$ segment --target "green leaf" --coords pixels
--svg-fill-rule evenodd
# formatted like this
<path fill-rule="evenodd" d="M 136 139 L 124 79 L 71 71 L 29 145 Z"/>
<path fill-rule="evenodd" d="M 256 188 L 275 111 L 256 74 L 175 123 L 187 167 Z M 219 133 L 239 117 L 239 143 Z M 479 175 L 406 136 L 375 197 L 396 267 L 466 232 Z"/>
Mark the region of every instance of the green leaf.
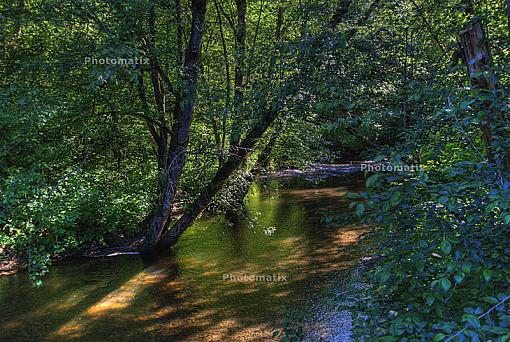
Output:
<path fill-rule="evenodd" d="M 348 192 L 347 195 L 348 198 L 351 199 L 358 199 L 360 197 L 359 194 L 355 193 Z"/>
<path fill-rule="evenodd" d="M 491 304 L 498 304 L 499 302 L 499 300 L 497 298 L 489 296 L 487 296 L 483 298 L 485 301 Z"/>
<path fill-rule="evenodd" d="M 446 335 L 442 333 L 439 333 L 434 336 L 432 341 L 435 342 L 441 341 L 445 339 L 447 337 Z"/>
<path fill-rule="evenodd" d="M 481 325 L 480 326 L 480 322 L 477 316 L 473 315 L 464 315 L 463 319 L 465 322 L 466 320 L 468 324 L 474 328 L 479 329 Z"/>
<path fill-rule="evenodd" d="M 450 254 L 451 250 L 451 243 L 445 240 L 443 240 L 440 245 L 440 250 L 444 256 Z"/>
<path fill-rule="evenodd" d="M 493 202 L 487 206 L 486 211 L 487 213 L 490 212 L 496 208 L 499 204 L 499 202 L 497 201 L 495 201 Z"/>
<path fill-rule="evenodd" d="M 483 279 L 487 282 L 489 282 L 491 280 L 492 276 L 492 271 L 488 269 L 483 269 L 482 274 Z"/>
<path fill-rule="evenodd" d="M 398 205 L 401 201 L 402 197 L 402 195 L 400 191 L 396 191 L 392 196 L 390 201 L 393 206 L 394 206 Z"/>
<path fill-rule="evenodd" d="M 438 200 L 438 202 L 442 204 L 446 204 L 449 200 L 449 197 L 447 196 L 441 196 Z"/>
<path fill-rule="evenodd" d="M 376 162 L 378 162 L 383 160 L 387 157 L 384 155 L 379 155 L 375 157 L 374 160 Z"/>
<path fill-rule="evenodd" d="M 379 179 L 379 174 L 372 174 L 366 181 L 366 187 L 369 188 L 370 188 L 377 184 L 377 183 Z"/>
<path fill-rule="evenodd" d="M 379 278 L 382 282 L 386 282 L 390 277 L 390 273 L 387 269 L 383 269 L 379 274 Z"/>
<path fill-rule="evenodd" d="M 461 272 L 454 274 L 454 279 L 457 284 L 460 284 L 463 280 L 465 276 L 466 275 L 462 272 Z"/>
<path fill-rule="evenodd" d="M 492 327 L 490 330 L 494 333 L 500 335 L 505 335 L 510 333 L 510 329 L 500 326 L 495 326 L 497 327 Z"/>
<path fill-rule="evenodd" d="M 442 278 L 439 282 L 440 287 L 444 290 L 446 291 L 450 289 L 452 285 L 450 280 L 446 278 Z"/>
<path fill-rule="evenodd" d="M 357 203 L 356 209 L 356 213 L 358 217 L 361 217 L 365 211 L 365 205 L 363 203 L 359 203 L 358 205 Z"/>
<path fill-rule="evenodd" d="M 466 262 L 462 265 L 461 270 L 465 273 L 469 273 L 471 270 L 471 264 L 468 262 Z"/>

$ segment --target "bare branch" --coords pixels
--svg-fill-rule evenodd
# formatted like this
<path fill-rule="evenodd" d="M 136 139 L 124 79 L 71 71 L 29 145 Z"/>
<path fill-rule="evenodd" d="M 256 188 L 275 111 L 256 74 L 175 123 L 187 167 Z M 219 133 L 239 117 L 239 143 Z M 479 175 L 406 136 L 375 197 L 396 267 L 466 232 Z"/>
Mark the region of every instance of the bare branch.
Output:
<path fill-rule="evenodd" d="M 498 307 L 503 304 L 510 299 L 510 295 L 509 295 L 504 298 L 498 303 L 492 307 L 484 313 L 482 315 L 478 316 L 478 320 L 479 320 L 488 315 L 494 310 Z M 445 342 L 447 342 L 451 341 L 457 336 L 464 332 L 465 330 L 469 328 L 470 324 L 466 324 L 463 329 L 462 329 L 448 338 Z"/>
<path fill-rule="evenodd" d="M 226 129 L 228 114 L 229 109 L 230 105 L 231 89 L 230 84 L 230 68 L 229 64 L 227 48 L 224 33 L 221 12 L 219 7 L 218 0 L 214 1 L 217 13 L 222 44 L 225 64 L 226 74 L 226 93 L 225 106 L 222 121 L 222 130 L 221 147 L 219 160 L 221 165 L 223 163 L 225 148 Z"/>

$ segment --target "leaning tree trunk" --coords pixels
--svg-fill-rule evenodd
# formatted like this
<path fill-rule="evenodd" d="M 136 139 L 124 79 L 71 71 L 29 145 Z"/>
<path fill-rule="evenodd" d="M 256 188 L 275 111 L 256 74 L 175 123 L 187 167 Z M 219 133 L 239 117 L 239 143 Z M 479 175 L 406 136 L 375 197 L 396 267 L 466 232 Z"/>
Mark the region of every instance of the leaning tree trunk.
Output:
<path fill-rule="evenodd" d="M 147 236 L 146 244 L 148 249 L 154 248 L 167 227 L 169 219 L 180 180 L 186 161 L 188 141 L 192 120 L 196 94 L 203 32 L 205 20 L 206 4 L 207 0 L 192 0 L 192 16 L 191 29 L 188 47 L 185 54 L 183 88 L 176 96 L 173 117 L 173 121 L 169 151 L 168 155 L 166 185 L 163 192 L 159 208 L 152 217 Z"/>
<path fill-rule="evenodd" d="M 245 87 L 245 77 L 246 69 L 245 64 L 246 42 L 246 0 L 236 0 L 237 14 L 237 27 L 235 39 L 236 47 L 235 87 L 234 106 L 234 111 L 235 115 L 232 129 L 230 143 L 232 152 L 237 148 L 241 137 L 241 122 L 243 118 L 242 111 L 242 105 Z M 241 171 L 238 177 L 231 186 L 234 190 L 229 195 L 231 196 L 228 201 L 227 209 L 227 217 L 236 217 L 240 213 L 239 209 L 243 207 L 244 199 L 257 175 L 247 168 L 246 164 L 247 160 L 245 159 L 240 166 Z M 284 12 L 283 7 L 279 7 L 277 17 L 275 36 L 277 43 L 281 41 Z M 274 54 L 270 62 L 269 68 L 268 81 L 273 79 L 276 61 L 276 57 Z"/>
<path fill-rule="evenodd" d="M 495 90 L 495 83 L 491 77 L 482 73 L 490 71 L 491 63 L 490 53 L 484 30 L 482 25 L 479 21 L 475 21 L 466 28 L 460 32 L 460 43 L 463 56 L 463 60 L 467 68 L 469 76 L 473 87 L 478 89 L 491 90 Z M 493 141 L 490 125 L 494 121 L 490 114 L 487 114 L 481 123 L 481 128 L 487 147 L 487 155 L 489 162 L 494 162 L 494 157 L 491 145 Z M 490 113 L 490 103 L 484 103 L 483 106 L 486 112 Z"/>
<path fill-rule="evenodd" d="M 250 130 L 244 140 L 233 149 L 232 153 L 225 162 L 218 170 L 216 174 L 206 187 L 202 189 L 197 199 L 192 203 L 187 212 L 183 214 L 161 238 L 158 243 L 158 247 L 163 249 L 169 247 L 175 243 L 180 236 L 210 204 L 215 196 L 222 188 L 225 183 L 246 160 L 258 141 L 276 118 L 282 106 L 286 96 L 282 94 L 273 105 L 272 109 L 266 111 L 259 122 Z"/>
<path fill-rule="evenodd" d="M 244 216 L 246 213 L 244 204 L 244 200 L 252 186 L 254 182 L 262 173 L 266 171 L 269 165 L 272 151 L 277 139 L 279 136 L 279 129 L 276 128 L 271 132 L 269 140 L 258 156 L 252 169 L 247 169 L 245 160 L 240 167 L 241 171 L 239 173 L 228 186 L 228 195 L 226 207 L 226 217 L 237 219 Z"/>
<path fill-rule="evenodd" d="M 249 131 L 244 139 L 238 144 L 233 144 L 230 155 L 223 165 L 219 168 L 216 174 L 206 187 L 201 190 L 199 195 L 184 214 L 162 235 L 158 242 L 158 248 L 164 249 L 169 247 L 176 243 L 178 239 L 192 224 L 196 219 L 210 204 L 215 196 L 223 187 L 226 182 L 237 169 L 244 163 L 259 140 L 275 120 L 284 104 L 285 100 L 290 93 L 295 90 L 290 82 L 281 89 L 281 93 L 276 98 L 270 105 L 270 109 L 266 109 L 260 119 Z M 358 23 L 363 24 L 367 21 L 373 11 L 382 0 L 374 0 L 369 10 Z M 283 9 L 278 10 L 277 37 L 279 36 L 283 18 Z M 356 32 L 354 30 L 348 38 L 352 38 Z M 270 75 L 272 74 L 270 66 Z"/>

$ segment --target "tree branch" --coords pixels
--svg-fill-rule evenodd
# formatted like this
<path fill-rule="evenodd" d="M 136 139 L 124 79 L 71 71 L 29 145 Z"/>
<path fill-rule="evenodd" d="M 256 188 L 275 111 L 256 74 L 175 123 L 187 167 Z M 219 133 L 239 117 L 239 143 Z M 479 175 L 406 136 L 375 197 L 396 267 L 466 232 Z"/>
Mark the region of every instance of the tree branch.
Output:
<path fill-rule="evenodd" d="M 479 320 L 488 315 L 494 310 L 501 305 L 510 299 L 510 295 L 508 295 L 508 296 L 504 298 L 498 303 L 492 307 L 487 311 L 478 317 L 478 321 Z M 451 341 L 457 336 L 464 332 L 464 331 L 470 327 L 469 323 L 465 325 L 464 328 L 459 331 L 453 335 L 448 338 L 445 342 L 447 342 Z"/>
<path fill-rule="evenodd" d="M 225 151 L 226 127 L 227 123 L 228 113 L 230 105 L 231 90 L 230 83 L 230 69 L 228 57 L 227 46 L 225 41 L 225 37 L 223 27 L 221 12 L 219 7 L 218 0 L 214 1 L 217 13 L 219 24 L 220 33 L 222 45 L 225 64 L 226 74 L 226 91 L 225 106 L 223 115 L 222 120 L 222 128 L 221 147 L 219 161 L 220 166 L 223 163 Z"/>

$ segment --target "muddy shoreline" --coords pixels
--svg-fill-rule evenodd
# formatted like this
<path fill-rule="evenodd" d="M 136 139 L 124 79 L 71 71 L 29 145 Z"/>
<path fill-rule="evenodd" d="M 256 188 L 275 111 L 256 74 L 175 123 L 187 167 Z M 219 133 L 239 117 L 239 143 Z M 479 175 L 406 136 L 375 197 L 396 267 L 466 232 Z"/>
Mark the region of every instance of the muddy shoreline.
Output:
<path fill-rule="evenodd" d="M 5 257 L 5 260 L 1 260 L 0 263 L 0 276 L 6 276 L 14 274 L 18 271 L 24 269 L 28 267 L 28 263 L 26 259 L 19 257 Z"/>

